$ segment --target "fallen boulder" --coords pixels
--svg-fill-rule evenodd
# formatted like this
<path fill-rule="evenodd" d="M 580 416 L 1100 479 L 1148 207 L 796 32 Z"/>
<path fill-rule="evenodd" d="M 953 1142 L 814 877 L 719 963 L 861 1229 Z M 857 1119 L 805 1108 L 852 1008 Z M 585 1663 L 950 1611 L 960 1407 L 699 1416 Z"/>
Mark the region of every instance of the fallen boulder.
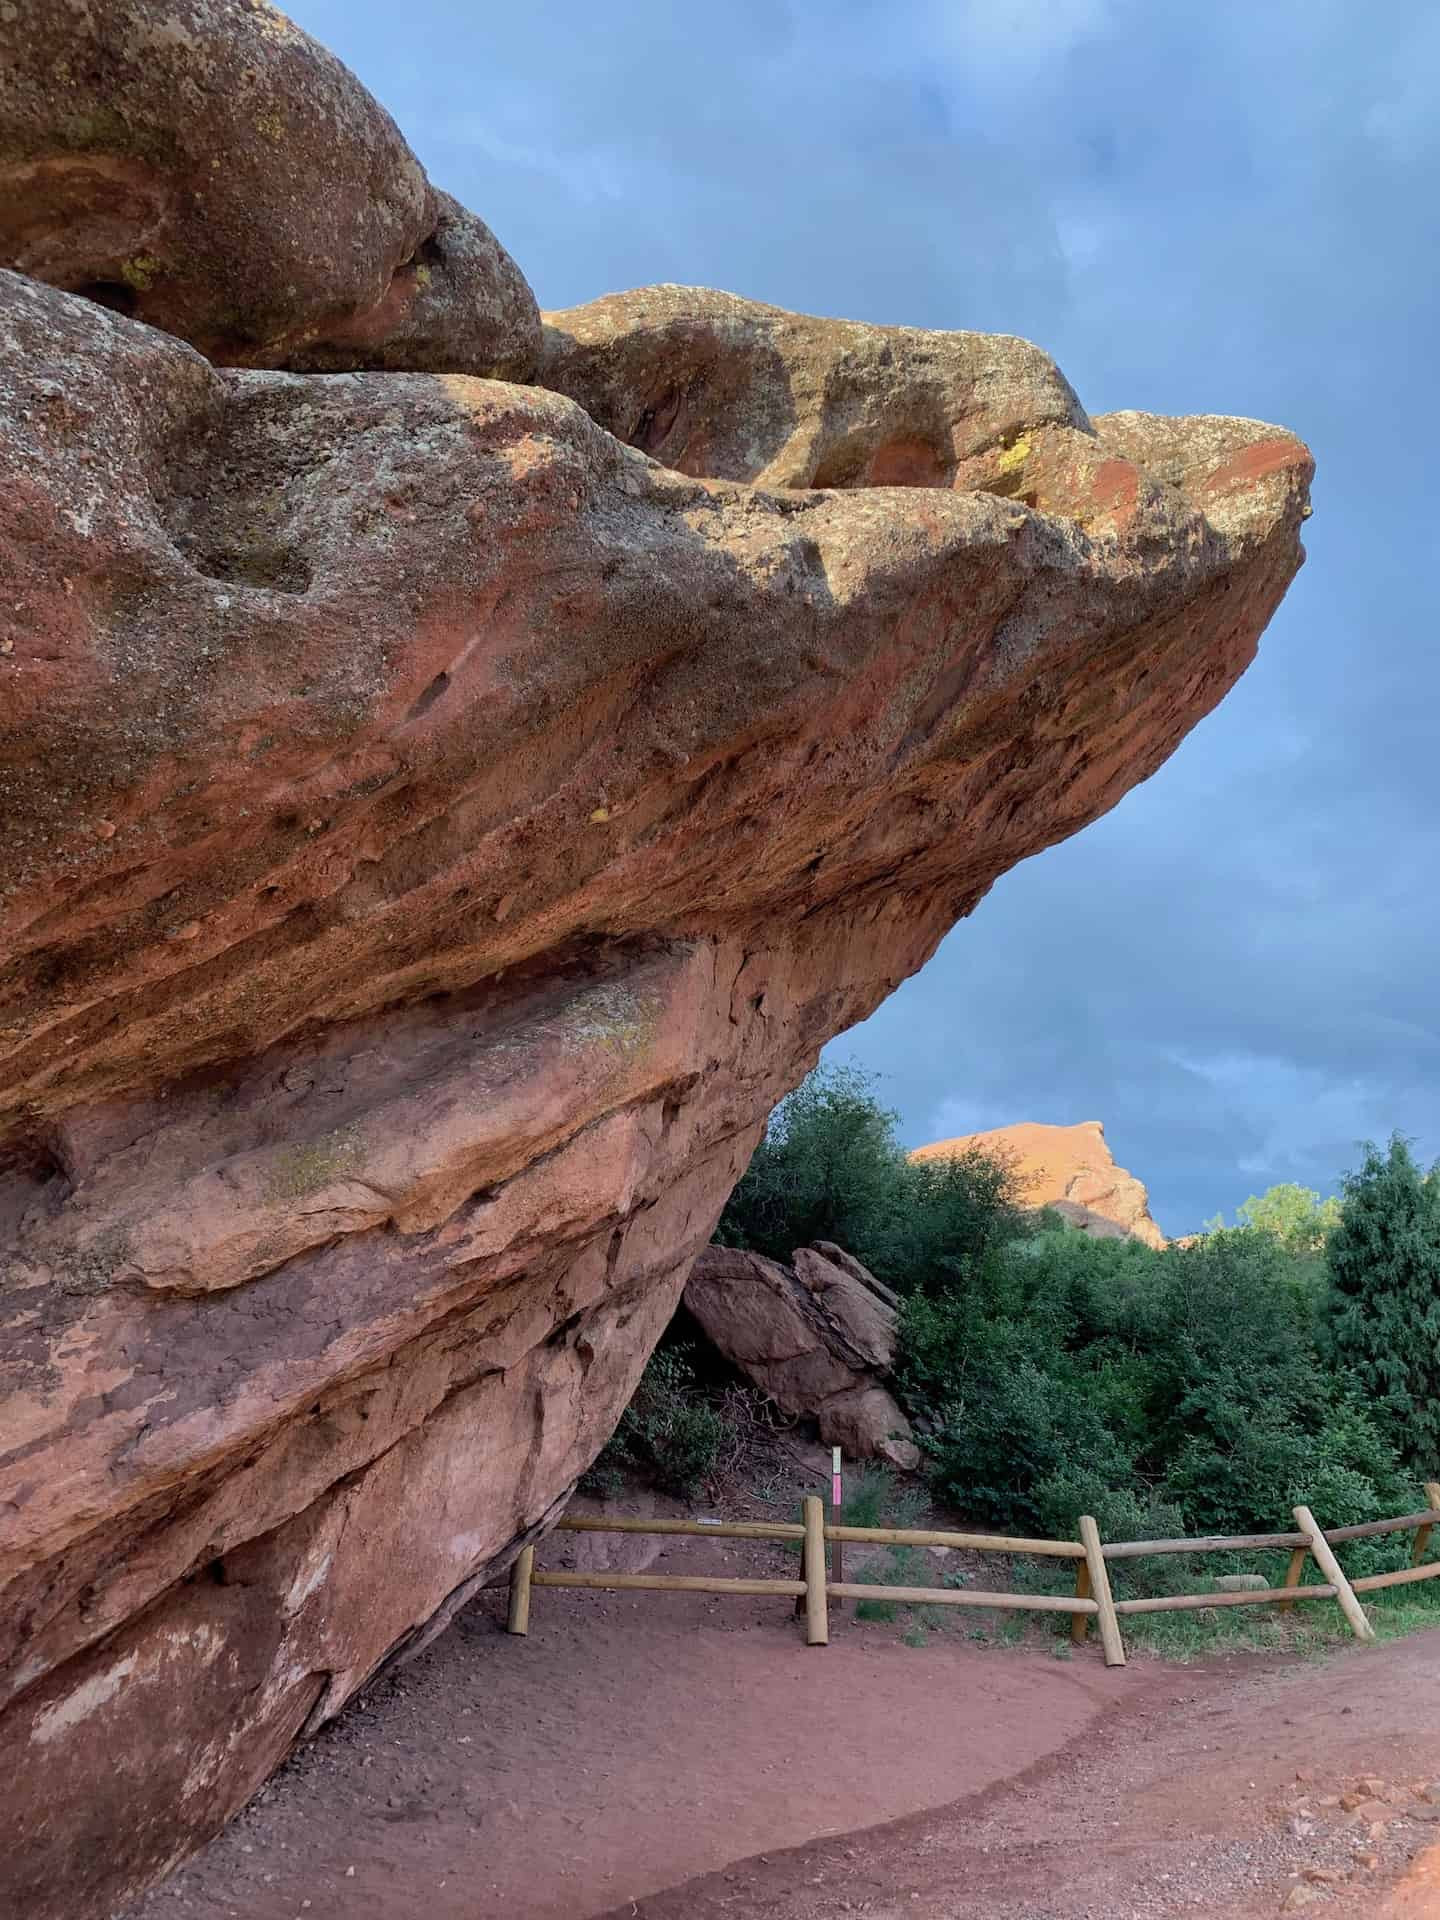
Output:
<path fill-rule="evenodd" d="M 791 1267 L 752 1252 L 711 1245 L 696 1258 L 685 1287 L 683 1303 L 714 1346 L 787 1413 L 816 1419 L 823 1444 L 840 1446 L 851 1459 L 882 1458 L 899 1467 L 912 1468 L 919 1462 L 908 1419 L 882 1382 L 894 1359 L 897 1314 L 868 1285 L 812 1248 L 796 1249 Z"/>
<path fill-rule="evenodd" d="M 149 9 L 62 4 L 11 26 L 24 81 L 2 147 L 8 251 L 37 277 L 0 273 L 0 1152 L 0 1769 L 11 1784 L 0 1903 L 32 1920 L 84 1920 L 111 1912 L 239 1808 L 276 1764 L 384 1665 L 411 1654 L 551 1520 L 612 1429 L 771 1110 L 836 1031 L 868 1015 L 1008 868 L 1101 814 L 1162 761 L 1241 673 L 1298 564 L 1310 457 L 1282 430 L 1237 420 L 1085 419 L 1042 353 L 1017 341 L 953 350 L 867 329 L 864 457 L 754 483 L 687 433 L 664 464 L 597 421 L 602 397 L 545 359 L 581 396 L 427 371 L 369 370 L 323 380 L 255 365 L 524 369 L 522 298 L 487 346 L 453 305 L 391 294 L 439 217 L 388 119 L 268 8 L 179 0 L 162 47 Z M 759 360 L 792 347 L 746 323 L 704 428 L 716 450 L 772 440 Z M 964 461 L 895 488 L 912 380 L 965 422 Z M 677 349 L 605 306 L 606 351 L 649 393 Z M 262 159 L 271 138 L 306 182 L 308 226 Z M 261 34 L 253 83 L 233 67 L 239 34 Z M 848 1319 L 855 1354 L 875 1352 L 874 1324 Z M 158 73 L 187 109 L 167 123 Z M 829 1319 L 834 1280 L 805 1294 Z"/>

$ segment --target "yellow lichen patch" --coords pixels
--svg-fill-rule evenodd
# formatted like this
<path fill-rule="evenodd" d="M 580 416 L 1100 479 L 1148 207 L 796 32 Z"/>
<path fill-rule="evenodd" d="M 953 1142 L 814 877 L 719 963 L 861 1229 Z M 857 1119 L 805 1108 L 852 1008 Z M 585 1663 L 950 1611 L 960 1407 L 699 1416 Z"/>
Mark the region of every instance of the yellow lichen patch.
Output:
<path fill-rule="evenodd" d="M 259 31 L 271 39 L 284 40 L 296 37 L 298 31 L 289 17 L 273 4 L 273 0 L 259 0 L 256 22 Z"/>
<path fill-rule="evenodd" d="M 1023 467 L 1031 452 L 1031 443 L 1028 435 L 1021 435 L 1011 446 L 1002 450 L 997 461 L 997 469 L 1000 474 L 1011 474 Z"/>
<path fill-rule="evenodd" d="M 352 1127 L 345 1127 L 317 1139 L 285 1147 L 276 1157 L 268 1173 L 268 1186 L 271 1199 L 298 1199 L 323 1187 L 336 1177 L 353 1168 L 361 1156 L 362 1143 L 358 1131 Z"/>
<path fill-rule="evenodd" d="M 581 995 L 561 1017 L 560 1030 L 572 1047 L 599 1045 L 622 1058 L 632 1058 L 649 1046 L 653 1038 L 661 1004 L 655 995 L 608 984 Z"/>
<path fill-rule="evenodd" d="M 141 254 L 123 263 L 120 269 L 120 275 L 124 282 L 135 290 L 143 292 L 149 290 L 162 267 L 161 261 L 154 256 Z"/>

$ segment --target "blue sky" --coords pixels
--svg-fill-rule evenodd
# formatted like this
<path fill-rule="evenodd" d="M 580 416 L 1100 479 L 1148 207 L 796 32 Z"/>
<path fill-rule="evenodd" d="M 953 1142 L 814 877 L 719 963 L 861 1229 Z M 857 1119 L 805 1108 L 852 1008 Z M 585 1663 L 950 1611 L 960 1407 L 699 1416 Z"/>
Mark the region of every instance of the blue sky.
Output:
<path fill-rule="evenodd" d="M 1053 352 L 1093 413 L 1118 407 L 1245 414 L 1286 424 L 1311 441 L 1319 466 L 1307 565 L 1268 633 L 1257 665 L 1159 775 L 1086 833 L 1009 874 L 915 980 L 831 1051 L 875 1069 L 909 1143 L 1017 1119 L 1104 1120 L 1115 1155 L 1148 1183 L 1160 1224 L 1176 1234 L 1281 1178 L 1328 1189 L 1364 1137 L 1407 1131 L 1428 1159 L 1440 1152 L 1440 784 L 1436 344 L 1440 344 L 1440 8 L 1319 0 L 1212 0 L 1201 8 L 1148 0 L 730 0 L 711 9 L 658 0 L 546 0 L 507 10 L 451 0 L 304 0 L 288 10 L 357 72 L 392 112 L 435 178 L 491 222 L 549 308 L 665 279 L 717 286 L 803 310 L 875 321 L 1016 331 Z"/>

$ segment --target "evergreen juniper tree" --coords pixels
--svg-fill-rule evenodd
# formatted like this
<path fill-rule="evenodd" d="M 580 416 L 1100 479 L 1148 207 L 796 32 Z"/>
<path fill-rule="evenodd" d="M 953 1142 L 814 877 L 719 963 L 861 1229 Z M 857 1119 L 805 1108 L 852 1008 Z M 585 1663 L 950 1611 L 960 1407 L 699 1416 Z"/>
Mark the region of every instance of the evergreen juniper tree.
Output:
<path fill-rule="evenodd" d="M 1340 1220 L 1326 1241 L 1326 1261 L 1334 1288 L 1334 1333 L 1336 1354 L 1373 1398 L 1373 1409 L 1400 1455 L 1429 1477 L 1440 1473 L 1440 1172 L 1421 1173 L 1404 1138 L 1395 1134 L 1386 1153 L 1369 1144 L 1360 1170 L 1345 1177 Z"/>

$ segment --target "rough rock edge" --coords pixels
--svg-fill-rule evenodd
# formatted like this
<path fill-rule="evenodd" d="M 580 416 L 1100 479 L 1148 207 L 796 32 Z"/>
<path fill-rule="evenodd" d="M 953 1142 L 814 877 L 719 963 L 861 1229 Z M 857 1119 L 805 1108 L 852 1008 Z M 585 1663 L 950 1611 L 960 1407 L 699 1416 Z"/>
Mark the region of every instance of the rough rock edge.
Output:
<path fill-rule="evenodd" d="M 682 1299 L 713 1345 L 788 1414 L 816 1419 L 822 1444 L 842 1446 L 851 1459 L 881 1458 L 911 1470 L 919 1460 L 908 1419 L 884 1384 L 894 1358 L 896 1313 L 850 1272 L 813 1248 L 795 1249 L 790 1267 L 752 1252 L 710 1245 L 694 1260 Z"/>
<path fill-rule="evenodd" d="M 433 187 L 393 120 L 344 66 L 271 5 L 240 0 L 168 0 L 161 11 L 145 0 L 46 0 L 10 11 L 0 72 L 0 265 L 88 296 L 194 344 L 217 364 L 330 371 L 358 368 L 406 368 L 526 380 L 536 364 L 541 333 L 535 299 L 516 263 L 479 218 Z"/>

